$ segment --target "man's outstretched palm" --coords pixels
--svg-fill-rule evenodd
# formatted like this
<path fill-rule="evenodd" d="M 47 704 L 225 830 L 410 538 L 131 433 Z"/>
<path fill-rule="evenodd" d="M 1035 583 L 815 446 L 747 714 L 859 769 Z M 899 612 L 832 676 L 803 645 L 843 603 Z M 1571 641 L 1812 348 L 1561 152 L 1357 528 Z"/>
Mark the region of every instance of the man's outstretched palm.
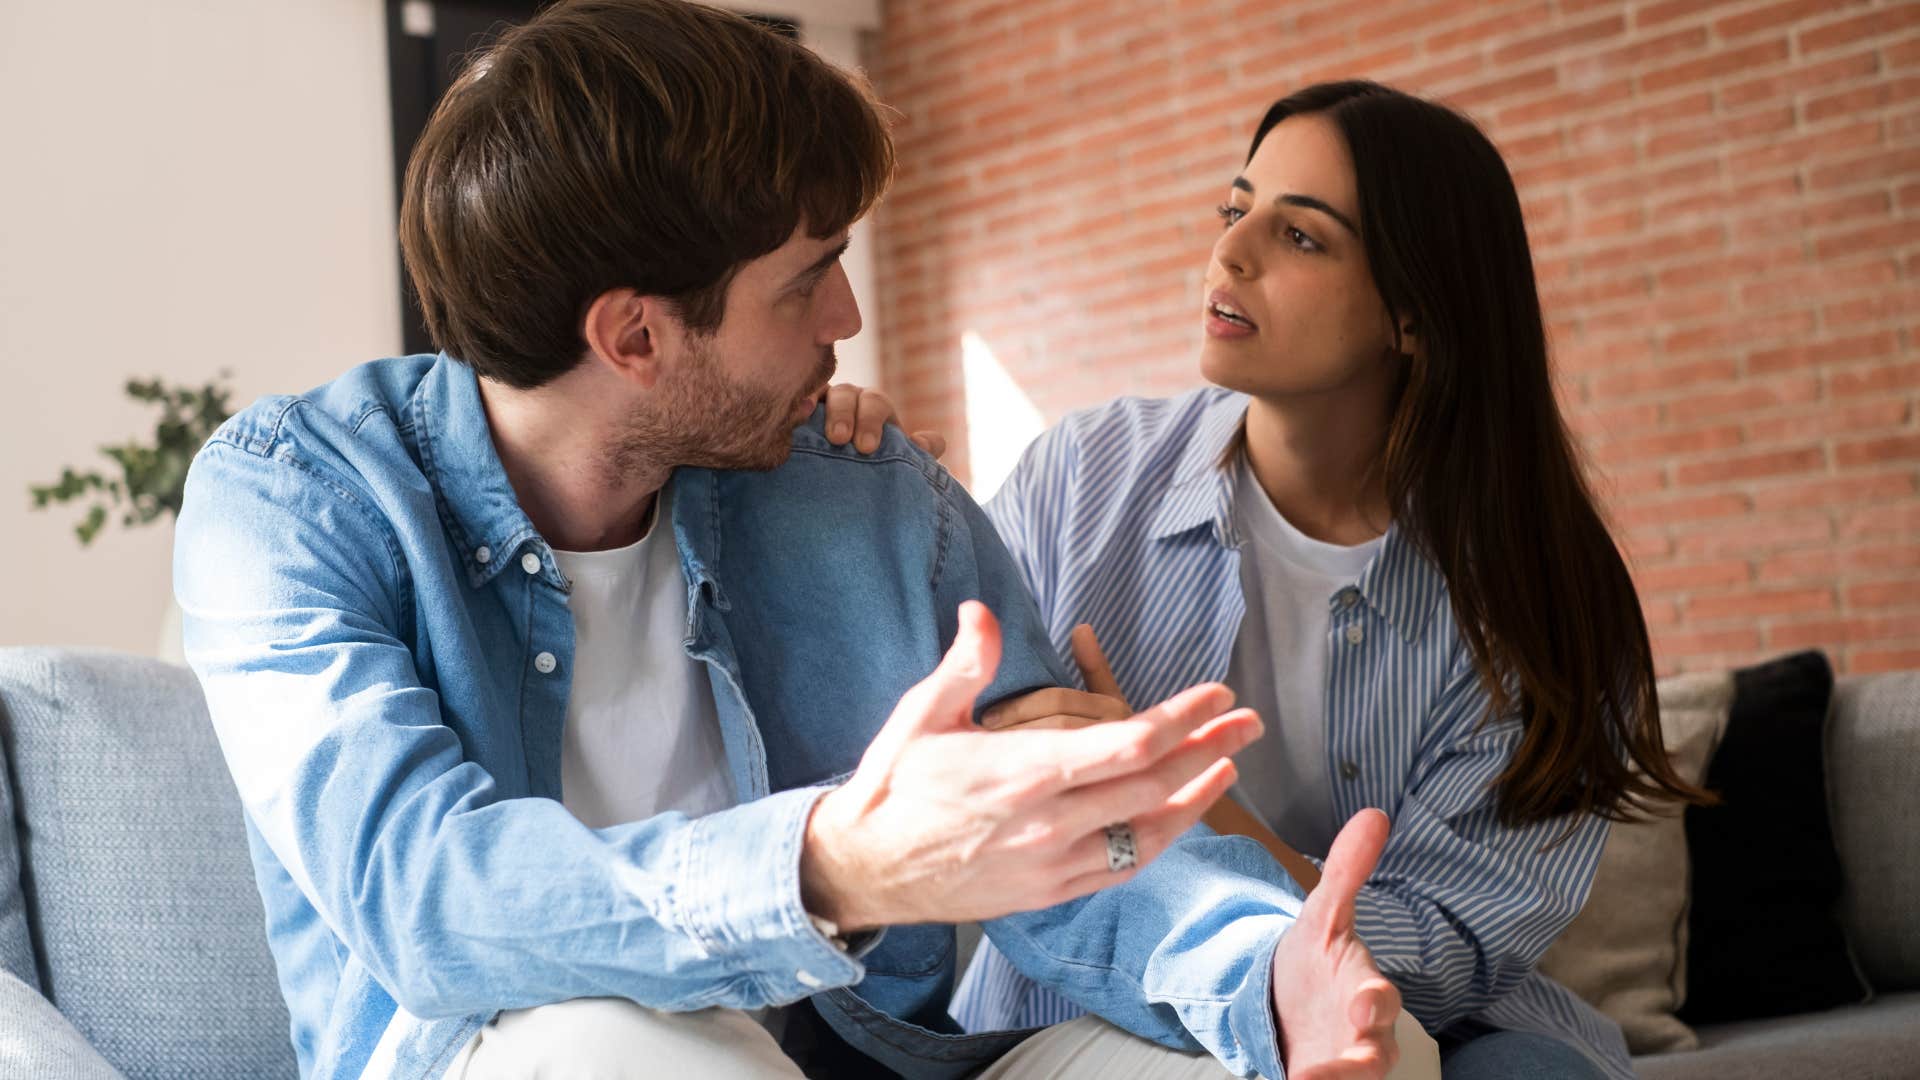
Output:
<path fill-rule="evenodd" d="M 1390 825 L 1384 812 L 1365 809 L 1348 822 L 1335 840 L 1325 862 L 1320 882 L 1307 897 L 1298 922 L 1283 935 L 1274 953 L 1273 1001 L 1288 1080 L 1375 1080 L 1385 1076 L 1399 1058 L 1392 1027 L 1400 1009 L 1399 993 L 1379 972 L 1354 929 L 1354 897 L 1372 872 L 1386 841 Z"/>

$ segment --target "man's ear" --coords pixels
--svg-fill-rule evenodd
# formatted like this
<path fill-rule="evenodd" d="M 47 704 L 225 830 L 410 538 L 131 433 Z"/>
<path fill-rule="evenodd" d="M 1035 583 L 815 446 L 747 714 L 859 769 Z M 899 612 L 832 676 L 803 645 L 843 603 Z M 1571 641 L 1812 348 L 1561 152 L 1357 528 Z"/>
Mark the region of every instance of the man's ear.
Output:
<path fill-rule="evenodd" d="M 661 332 L 664 319 L 669 318 L 666 304 L 660 298 L 642 296 L 629 287 L 602 292 L 590 305 L 582 321 L 582 335 L 591 359 L 618 376 L 643 388 L 651 388 L 661 373 Z"/>

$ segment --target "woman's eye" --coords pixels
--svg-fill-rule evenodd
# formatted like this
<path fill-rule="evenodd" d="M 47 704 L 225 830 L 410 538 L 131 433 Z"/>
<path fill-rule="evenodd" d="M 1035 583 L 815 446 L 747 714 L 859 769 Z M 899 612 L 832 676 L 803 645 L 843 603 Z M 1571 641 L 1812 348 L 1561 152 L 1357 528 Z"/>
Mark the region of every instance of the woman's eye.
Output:
<path fill-rule="evenodd" d="M 1223 223 L 1223 228 L 1229 227 L 1245 216 L 1245 210 L 1226 204 L 1222 204 L 1216 208 L 1216 213 Z"/>
<path fill-rule="evenodd" d="M 1313 239 L 1294 227 L 1288 226 L 1284 234 L 1289 242 L 1301 250 L 1312 251 L 1320 250 L 1319 245 Z"/>

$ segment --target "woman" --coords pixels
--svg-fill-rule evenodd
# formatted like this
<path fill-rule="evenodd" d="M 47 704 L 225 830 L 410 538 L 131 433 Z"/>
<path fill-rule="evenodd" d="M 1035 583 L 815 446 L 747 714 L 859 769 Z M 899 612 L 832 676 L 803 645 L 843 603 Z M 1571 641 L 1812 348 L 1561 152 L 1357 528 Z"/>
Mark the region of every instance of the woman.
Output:
<path fill-rule="evenodd" d="M 1124 698 L 1154 701 L 1192 683 L 1221 679 L 1268 720 L 1267 738 L 1238 756 L 1243 803 L 1303 854 L 1323 855 L 1337 825 L 1365 806 L 1383 807 L 1394 820 L 1392 838 L 1358 905 L 1358 931 L 1415 1016 L 1440 1040 L 1446 1077 L 1633 1075 L 1618 1027 L 1531 968 L 1583 903 L 1609 825 L 1660 799 L 1704 799 L 1670 768 L 1660 741 L 1650 646 L 1633 584 L 1596 508 L 1552 392 L 1542 319 L 1518 197 L 1499 153 L 1469 121 L 1447 109 L 1369 82 L 1305 88 L 1269 109 L 1219 211 L 1223 226 L 1205 275 L 1201 372 L 1214 387 L 1171 400 L 1124 400 L 1073 415 L 1038 440 L 989 508 L 1063 650 L 1081 622 L 1099 628 Z M 964 979 L 955 1014 L 971 1028 L 1053 1022 L 1078 1010 L 1021 978 L 989 944 Z"/>

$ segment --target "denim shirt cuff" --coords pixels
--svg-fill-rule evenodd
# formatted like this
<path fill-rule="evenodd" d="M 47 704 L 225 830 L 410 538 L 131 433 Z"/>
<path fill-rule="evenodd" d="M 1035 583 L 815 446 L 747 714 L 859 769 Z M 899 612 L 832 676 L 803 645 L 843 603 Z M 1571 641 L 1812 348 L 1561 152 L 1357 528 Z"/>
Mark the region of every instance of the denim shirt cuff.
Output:
<path fill-rule="evenodd" d="M 1228 1008 L 1228 1026 L 1239 1051 L 1233 1064 L 1242 1068 L 1249 1067 L 1265 1080 L 1285 1080 L 1285 1070 L 1280 1055 L 1279 1034 L 1274 1013 L 1272 988 L 1273 956 L 1280 938 L 1295 922 L 1291 917 L 1276 917 L 1273 929 L 1260 933 L 1261 951 L 1255 954 L 1258 958 Z"/>
<path fill-rule="evenodd" d="M 806 826 L 815 802 L 831 788 L 823 786 L 782 791 L 695 821 L 683 877 L 682 910 L 692 935 L 710 955 L 734 958 L 731 966 L 758 981 L 768 1001 L 787 1004 L 826 989 L 855 985 L 865 977 L 859 958 L 879 942 L 879 933 L 842 948 L 818 929 L 801 902 L 800 861 Z"/>

